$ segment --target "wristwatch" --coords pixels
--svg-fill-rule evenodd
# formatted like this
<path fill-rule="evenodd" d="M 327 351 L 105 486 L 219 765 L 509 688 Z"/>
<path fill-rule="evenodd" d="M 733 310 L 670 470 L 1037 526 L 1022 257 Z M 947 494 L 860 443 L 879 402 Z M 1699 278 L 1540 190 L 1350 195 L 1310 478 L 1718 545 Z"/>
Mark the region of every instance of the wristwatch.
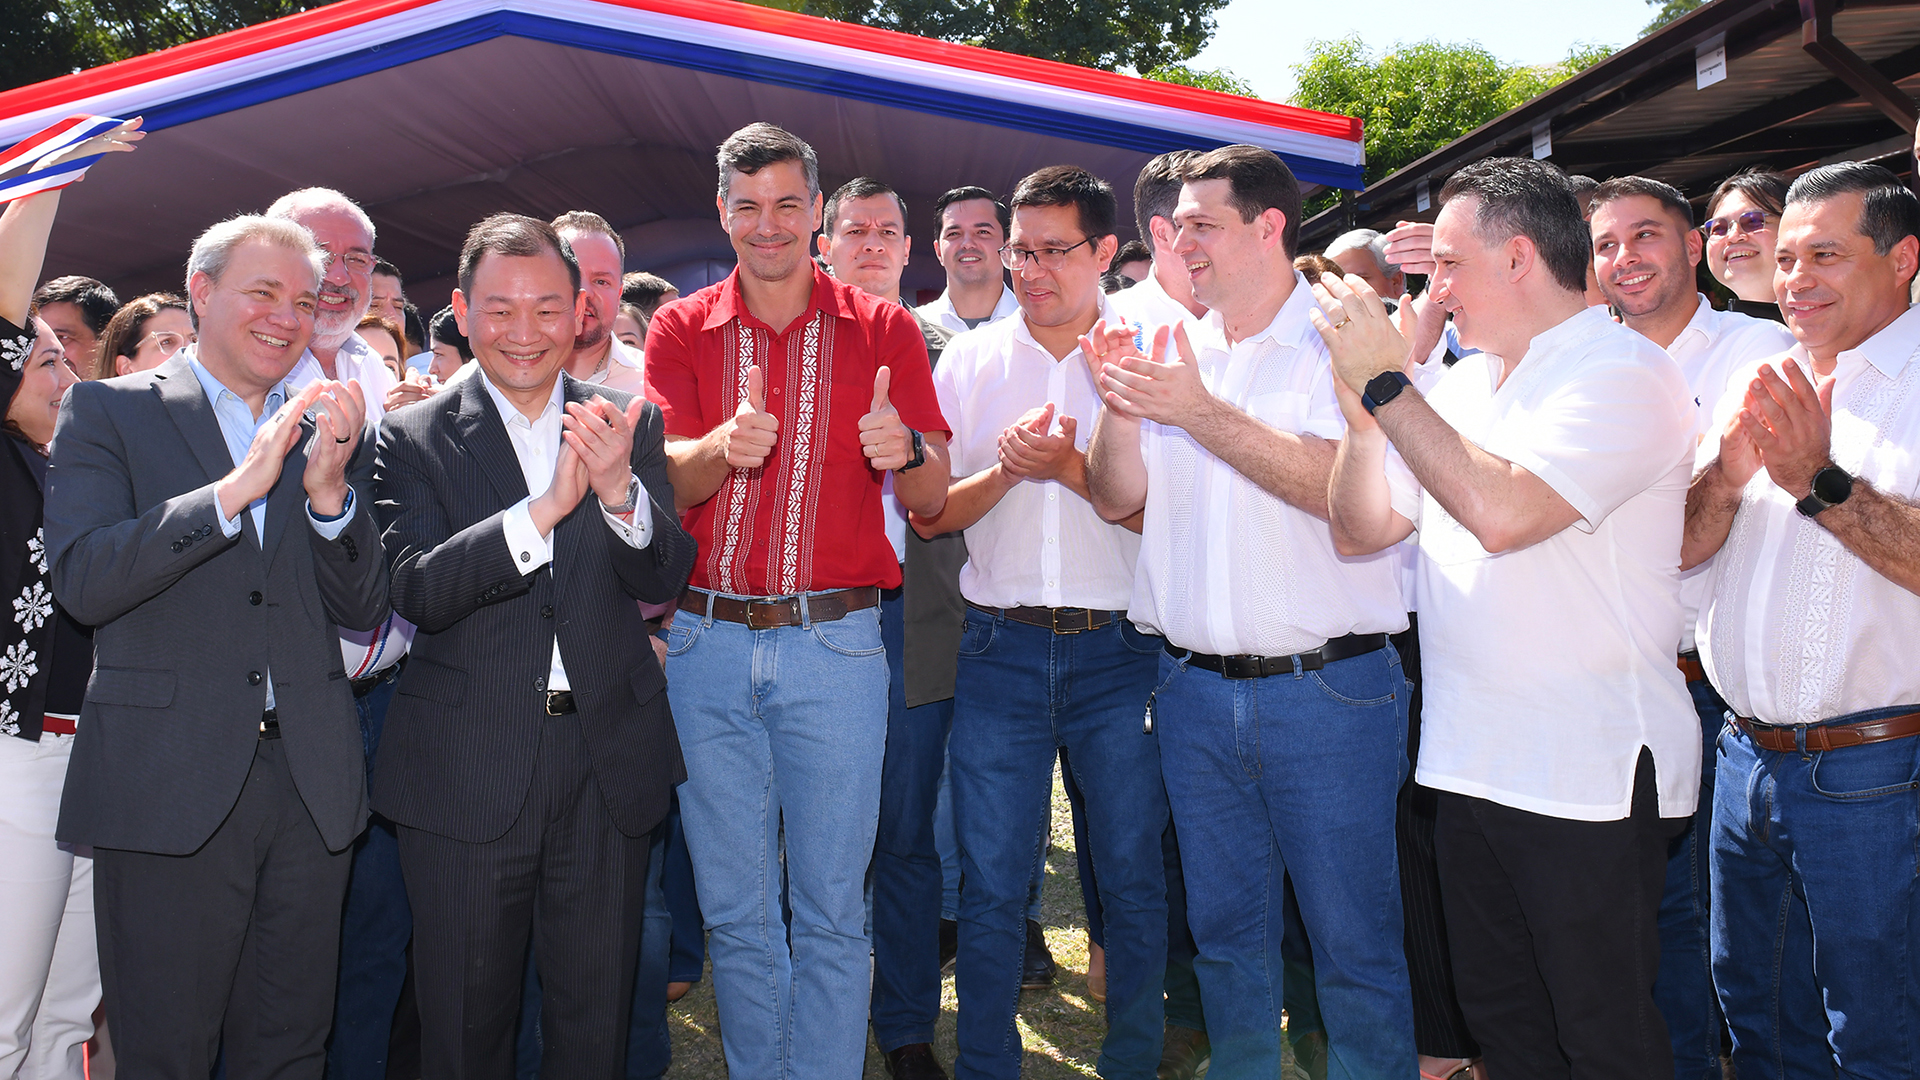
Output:
<path fill-rule="evenodd" d="M 1410 379 L 1401 371 L 1390 371 L 1381 374 L 1368 381 L 1362 395 L 1362 404 L 1371 416 L 1377 408 L 1390 402 L 1410 385 Z"/>
<path fill-rule="evenodd" d="M 893 471 L 903 473 L 919 467 L 925 463 L 924 438 L 920 431 L 909 428 L 913 452 L 910 460 Z"/>
<path fill-rule="evenodd" d="M 625 502 L 619 506 L 609 506 L 601 501 L 601 507 L 605 513 L 617 517 L 633 513 L 637 508 L 640 492 L 640 484 L 637 477 L 631 475 Z"/>
<path fill-rule="evenodd" d="M 1814 474 L 1809 495 L 1796 503 L 1797 511 L 1811 519 L 1824 511 L 1847 500 L 1852 494 L 1854 478 L 1844 470 L 1834 465 L 1827 465 Z"/>

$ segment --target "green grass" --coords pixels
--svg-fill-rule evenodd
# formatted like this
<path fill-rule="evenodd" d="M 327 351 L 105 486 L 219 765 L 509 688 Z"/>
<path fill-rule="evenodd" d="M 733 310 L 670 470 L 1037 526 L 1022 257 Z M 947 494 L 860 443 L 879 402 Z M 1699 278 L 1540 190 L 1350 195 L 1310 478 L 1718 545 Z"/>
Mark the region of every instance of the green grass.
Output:
<path fill-rule="evenodd" d="M 1056 769 L 1053 793 L 1052 849 L 1042 893 L 1042 920 L 1049 947 L 1061 970 L 1053 989 L 1027 992 L 1022 995 L 1018 1024 L 1024 1047 L 1023 1076 L 1029 1080 L 1059 1080 L 1097 1076 L 1094 1067 L 1105 1032 L 1104 1006 L 1089 997 L 1086 990 L 1087 945 L 1084 908 L 1078 880 L 1069 807 Z M 718 1080 L 726 1075 L 710 973 L 683 1001 L 669 1007 L 674 1059 L 668 1076 L 677 1080 Z M 935 1054 L 950 1071 L 955 1054 L 955 1019 L 957 1004 L 954 979 L 950 971 L 942 980 L 942 1014 L 936 1029 Z M 888 1080 L 883 1057 L 870 1039 L 864 1076 L 870 1080 Z"/>

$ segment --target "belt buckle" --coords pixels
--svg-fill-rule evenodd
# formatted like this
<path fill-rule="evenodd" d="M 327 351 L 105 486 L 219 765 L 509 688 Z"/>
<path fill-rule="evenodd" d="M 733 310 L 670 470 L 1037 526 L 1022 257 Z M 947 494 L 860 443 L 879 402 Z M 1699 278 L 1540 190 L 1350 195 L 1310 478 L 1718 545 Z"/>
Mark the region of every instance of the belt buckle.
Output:
<path fill-rule="evenodd" d="M 756 621 L 756 610 L 763 608 L 771 608 L 791 601 L 771 601 L 749 600 L 746 602 L 746 613 L 745 624 L 751 630 L 756 630 L 777 628 L 785 624 L 776 622 L 763 625 Z"/>
<path fill-rule="evenodd" d="M 1073 609 L 1051 608 L 1050 615 L 1052 632 L 1057 635 L 1067 635 L 1078 634 L 1091 629 L 1091 611 L 1087 609 Z M 1060 622 L 1062 610 L 1077 610 L 1081 613 L 1079 621 L 1085 625 L 1071 627 L 1062 627 Z"/>
<path fill-rule="evenodd" d="M 549 691 L 546 696 L 544 706 L 546 714 L 550 716 L 560 716 L 566 714 L 555 710 L 555 700 L 559 692 Z"/>

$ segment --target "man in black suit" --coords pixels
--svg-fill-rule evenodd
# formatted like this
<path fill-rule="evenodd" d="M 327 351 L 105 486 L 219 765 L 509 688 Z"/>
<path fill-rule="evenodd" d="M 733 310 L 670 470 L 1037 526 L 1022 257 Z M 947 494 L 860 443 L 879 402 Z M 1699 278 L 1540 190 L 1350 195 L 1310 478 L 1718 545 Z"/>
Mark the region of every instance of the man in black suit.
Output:
<path fill-rule="evenodd" d="M 60 412 L 50 464 L 45 523 L 55 594 L 75 619 L 95 626 L 96 665 L 81 714 L 56 835 L 63 842 L 94 847 L 102 978 L 122 1075 L 205 1080 L 222 1050 L 229 1076 L 321 1077 L 351 844 L 366 820 L 364 758 L 337 631 L 375 628 L 387 617 L 387 573 L 369 503 L 372 453 L 361 437 L 365 403 L 358 385 L 319 380 L 293 395 L 284 380 L 312 336 L 321 254 L 308 231 L 290 222 L 242 216 L 209 228 L 194 244 L 186 281 L 199 340 L 153 371 L 74 386 Z"/>
<path fill-rule="evenodd" d="M 696 547 L 673 516 L 659 409 L 639 398 L 584 385 L 564 374 L 582 304 L 579 267 L 569 246 L 543 221 L 501 213 L 474 226 L 461 253 L 453 309 L 481 367 L 476 376 L 426 403 L 389 413 L 382 424 L 375 490 L 393 575 L 394 610 L 419 628 L 384 734 L 373 805 L 400 826 L 401 861 L 416 922 L 414 960 L 422 1023 L 424 1074 L 431 1080 L 510 1078 L 524 959 L 532 933 L 544 996 L 545 1076 L 614 1078 L 621 1073 L 642 912 L 650 833 L 665 815 L 670 790 L 685 774 L 658 664 L 637 604 L 676 598 L 687 579 Z"/>

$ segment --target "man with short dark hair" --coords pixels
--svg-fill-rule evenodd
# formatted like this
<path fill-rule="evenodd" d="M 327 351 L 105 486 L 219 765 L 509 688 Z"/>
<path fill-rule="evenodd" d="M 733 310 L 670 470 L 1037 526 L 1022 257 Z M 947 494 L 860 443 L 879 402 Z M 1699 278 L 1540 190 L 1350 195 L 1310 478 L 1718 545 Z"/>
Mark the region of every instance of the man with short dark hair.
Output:
<path fill-rule="evenodd" d="M 1191 276 L 1183 258 L 1173 250 L 1175 231 L 1172 216 L 1182 188 L 1180 171 L 1195 154 L 1191 151 L 1173 151 L 1151 159 L 1137 177 L 1133 193 L 1137 228 L 1151 249 L 1152 271 L 1145 279 L 1115 295 L 1112 305 L 1131 327 L 1185 325 L 1191 334 L 1207 313 L 1207 308 L 1195 298 Z"/>
<path fill-rule="evenodd" d="M 1123 287 L 1129 287 L 1144 280 L 1152 272 L 1152 252 L 1146 243 L 1137 238 L 1121 244 L 1114 256 L 1109 271 L 1124 279 Z"/>
<path fill-rule="evenodd" d="M 396 700 L 374 780 L 374 803 L 400 827 L 400 853 L 416 918 L 414 954 L 425 1075 L 505 1079 L 514 1075 L 514 1036 L 530 934 L 543 990 L 543 1067 L 553 1075 L 616 1076 L 623 1072 L 651 832 L 665 815 L 672 786 L 685 776 L 665 696 L 665 681 L 636 602 L 663 602 L 678 593 L 694 557 L 694 543 L 677 525 L 666 478 L 658 410 L 641 399 L 579 382 L 564 373 L 582 306 L 580 269 L 564 239 L 543 221 L 500 213 L 473 226 L 461 251 L 453 307 L 481 371 L 425 403 L 390 413 L 381 430 L 377 486 L 397 610 L 423 628 Z"/>
<path fill-rule="evenodd" d="M 370 281 L 368 313 L 381 315 L 399 322 L 403 320 L 403 313 L 406 303 L 403 276 L 397 267 L 383 258 L 376 257 Z"/>
<path fill-rule="evenodd" d="M 947 288 L 939 298 L 923 306 L 922 315 L 957 333 L 1008 317 L 1018 309 L 1015 296 L 1006 283 L 998 252 L 1005 242 L 1010 220 L 1007 208 L 987 189 L 976 186 L 962 186 L 943 193 L 935 202 L 936 238 L 934 244 L 935 253 L 947 274 Z"/>
<path fill-rule="evenodd" d="M 911 512 L 938 513 L 947 488 L 946 427 L 937 408 L 921 333 L 904 310 L 825 275 L 806 256 L 821 210 L 817 157 L 804 140 L 760 122 L 734 133 L 719 147 L 716 206 L 740 261 L 730 277 L 658 311 L 649 332 L 648 391 L 665 412 L 670 478 L 701 555 L 669 631 L 669 663 L 675 667 L 674 716 L 687 757 L 689 778 L 678 794 L 709 944 L 728 1067 L 737 1076 L 858 1077 L 864 1061 L 871 964 L 861 883 L 873 853 L 886 729 L 888 676 L 877 609 L 880 590 L 900 584 L 900 568 L 884 532 L 883 479 L 891 472 L 894 492 Z"/>
<path fill-rule="evenodd" d="M 82 276 L 64 276 L 47 281 L 35 291 L 31 300 L 38 315 L 54 329 L 69 362 L 81 373 L 97 371 L 100 336 L 121 304 L 112 290 L 96 279 Z"/>
<path fill-rule="evenodd" d="M 128 1077 L 206 1078 L 223 1057 L 229 1076 L 319 1078 L 324 1067 L 350 847 L 366 821 L 366 766 L 335 627 L 373 629 L 387 616 L 388 581 L 376 526 L 360 389 L 326 380 L 294 392 L 286 382 L 313 329 L 322 254 L 307 231 L 283 220 L 244 215 L 212 226 L 193 243 L 186 285 L 199 339 L 150 372 L 74 385 L 61 408 L 48 472 L 45 535 L 55 595 L 73 618 L 93 627 L 96 669 L 82 709 L 56 835 L 62 843 L 92 847 L 103 983 L 119 1067 Z"/>
<path fill-rule="evenodd" d="M 1419 529 L 1416 595 L 1421 631 L 1423 711 L 1417 782 L 1440 792 L 1436 844 L 1459 1002 L 1493 1076 L 1672 1076 L 1672 1047 L 1651 995 L 1659 957 L 1657 918 L 1669 842 L 1692 812 L 1699 778 L 1697 721 L 1671 653 L 1682 632 L 1678 574 L 1679 521 L 1696 418 L 1680 370 L 1657 346 L 1584 303 L 1593 260 L 1587 227 L 1565 176 L 1545 162 L 1497 158 L 1464 167 L 1443 188 L 1432 236 L 1433 297 L 1455 317 L 1463 342 L 1485 351 L 1462 359 L 1423 395 L 1403 374 L 1411 351 L 1370 289 L 1323 277 L 1312 318 L 1330 349 L 1348 431 L 1333 470 L 1328 504 L 1337 547 L 1349 556 L 1385 550 Z"/>
<path fill-rule="evenodd" d="M 1344 430 L 1323 346 L 1308 319 L 1313 300 L 1292 264 L 1301 205 L 1297 181 L 1272 151 L 1239 144 L 1184 161 L 1171 247 L 1191 273 L 1195 299 L 1211 309 L 1196 333 L 1180 318 L 1151 327 L 1147 357 L 1134 352 L 1132 328 L 1108 333 L 1096 359 L 1105 402 L 1088 456 L 1093 505 L 1110 521 L 1144 509 L 1144 532 L 1128 617 L 1168 640 L 1149 710 L 1178 837 L 1213 1069 L 1229 1076 L 1271 1076 L 1281 1067 L 1281 971 L 1272 958 L 1283 932 L 1282 878 L 1290 875 L 1314 952 L 1330 1057 L 1356 1076 L 1410 1075 L 1416 1068 L 1394 851 L 1395 796 L 1405 769 L 1406 683 L 1387 636 L 1408 626 L 1394 555 L 1340 558 L 1325 522 L 1327 481 Z"/>
<path fill-rule="evenodd" d="M 624 240 L 605 218 L 592 212 L 575 210 L 556 217 L 550 224 L 569 243 L 580 263 L 585 304 L 568 372 L 576 379 L 638 395 L 644 394 L 644 358 L 640 351 L 617 339 L 612 326 L 622 300 L 625 250 Z"/>
<path fill-rule="evenodd" d="M 962 863 L 957 973 L 960 1002 L 958 1076 L 1018 1076 L 1021 1051 L 1014 1018 L 1026 949 L 1025 908 L 1038 845 L 1047 830 L 1053 764 L 1061 749 L 1083 793 L 1108 945 L 1108 1029 L 1098 1064 L 1102 1076 L 1150 1077 L 1160 1063 L 1167 922 L 1161 839 L 1167 820 L 1157 741 L 1137 725 L 1156 677 L 1161 641 L 1126 622 L 1140 540 L 1128 527 L 1103 521 L 1089 501 L 1077 418 L 1098 412 L 1099 395 L 1079 343 L 1109 311 L 1097 282 L 1116 249 L 1112 187 L 1075 166 L 1053 166 L 1024 177 L 1010 199 L 1013 221 L 1004 261 L 1015 272 L 1021 315 L 956 339 L 947 362 L 934 374 L 943 413 L 954 430 L 955 480 L 941 514 L 915 517 L 922 536 L 965 529 L 969 553 L 960 584 L 967 606 L 949 750 L 955 825 Z"/>
<path fill-rule="evenodd" d="M 1703 248 L 1701 234 L 1692 227 L 1691 207 L 1681 192 L 1660 181 L 1632 176 L 1601 182 L 1589 200 L 1593 268 L 1601 290 L 1626 325 L 1667 350 L 1685 376 L 1698 431 L 1703 432 L 1735 366 L 1784 352 L 1794 340 L 1780 324 L 1713 308 L 1694 286 Z M 1703 730 L 1701 795 L 1691 825 L 1671 846 L 1660 916 L 1661 960 L 1653 997 L 1668 1025 L 1677 1075 L 1694 1080 L 1719 1073 L 1722 1029 L 1708 956 L 1710 921 L 1708 849 L 1712 821 L 1714 766 L 1712 750 L 1723 727 L 1726 705 L 1706 677 L 1695 642 L 1695 625 L 1708 586 L 1707 567 L 1703 564 L 1681 574 L 1682 630 L 1677 656 Z"/>
<path fill-rule="evenodd" d="M 635 271 L 624 274 L 621 295 L 622 303 L 636 307 L 648 321 L 658 308 L 680 297 L 678 291 L 665 277 L 642 271 Z"/>
<path fill-rule="evenodd" d="M 1733 1035 L 1735 1068 L 1744 1077 L 1909 1076 L 1920 1057 L 1920 885 L 1914 874 L 1920 831 L 1914 792 L 1920 780 L 1920 668 L 1911 659 L 1920 632 L 1920 458 L 1920 315 L 1907 301 L 1920 256 L 1920 201 L 1883 167 L 1847 162 L 1804 172 L 1788 190 L 1777 236 L 1776 295 L 1797 343 L 1786 355 L 1738 368 L 1699 449 L 1700 470 L 1688 494 L 1684 566 L 1712 555 L 1710 596 L 1700 621 L 1702 663 L 1732 713 L 1719 741 L 1712 842 L 1714 982 Z"/>

